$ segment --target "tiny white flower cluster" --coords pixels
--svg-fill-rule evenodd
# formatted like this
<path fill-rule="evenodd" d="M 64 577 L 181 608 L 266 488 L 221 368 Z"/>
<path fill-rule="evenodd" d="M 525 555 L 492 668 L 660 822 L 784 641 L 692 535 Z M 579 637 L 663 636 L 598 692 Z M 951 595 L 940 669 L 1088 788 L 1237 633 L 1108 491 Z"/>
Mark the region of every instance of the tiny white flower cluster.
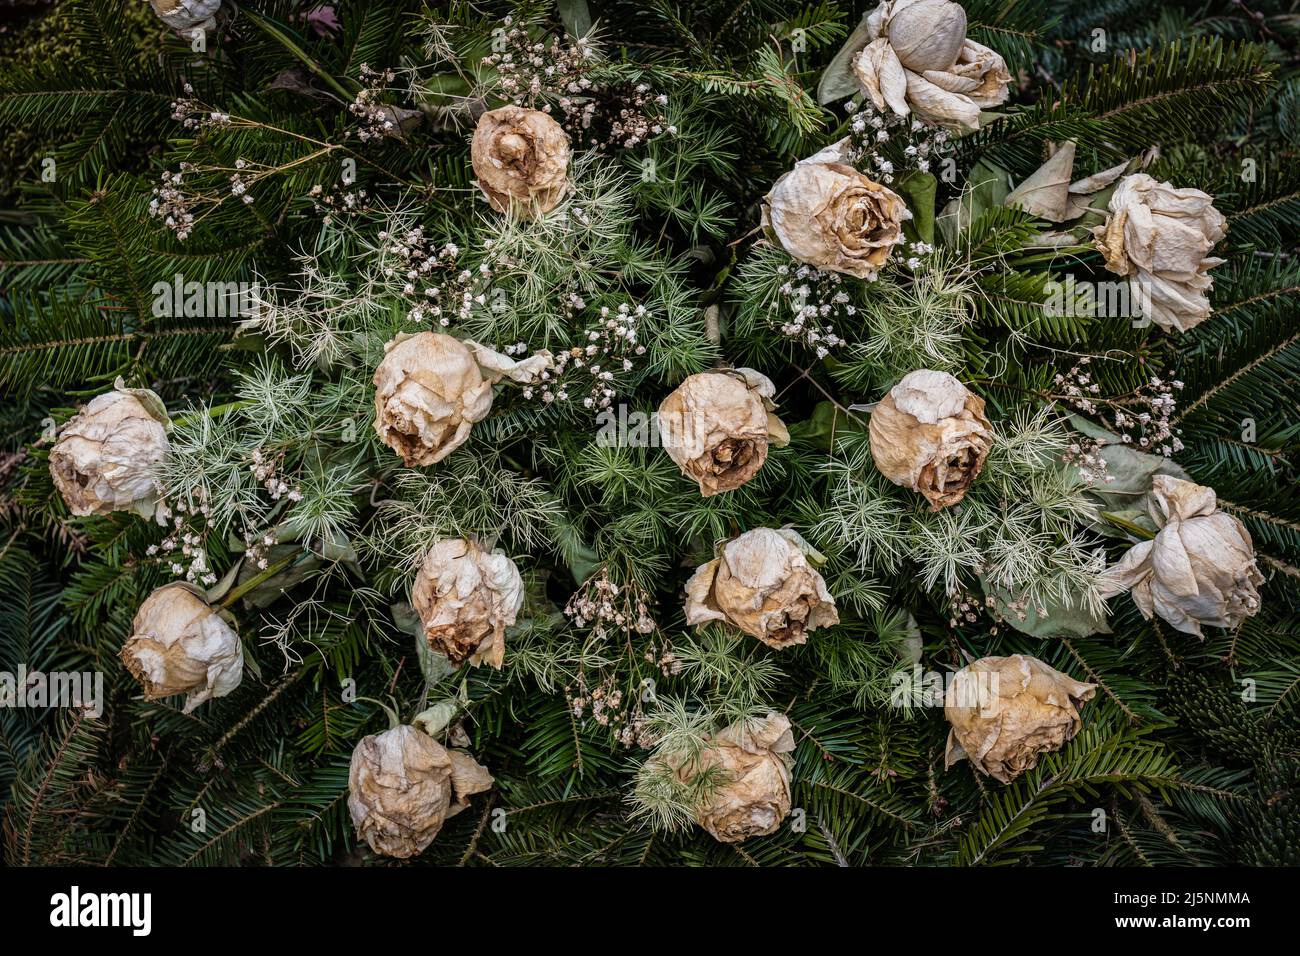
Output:
<path fill-rule="evenodd" d="M 209 107 L 193 96 L 194 90 L 191 84 L 187 83 L 183 86 L 184 96 L 171 102 L 171 118 L 181 123 L 186 130 L 196 131 L 213 126 L 225 126 L 231 123 L 230 114 Z"/>
<path fill-rule="evenodd" d="M 578 628 L 590 627 L 597 638 L 603 640 L 613 631 L 629 637 L 632 633 L 649 634 L 656 630 L 656 625 L 649 612 L 650 595 L 633 584 L 621 586 L 611 579 L 607 567 L 602 569 L 588 579 L 566 604 L 564 612 Z"/>
<path fill-rule="evenodd" d="M 849 157 L 851 162 L 872 178 L 885 185 L 892 184 L 896 178 L 911 170 L 927 173 L 945 149 L 950 149 L 950 133 L 945 129 L 928 125 L 891 112 L 878 112 L 868 100 L 863 110 L 856 113 L 850 123 Z M 886 158 L 885 149 L 899 133 L 911 133 L 907 145 L 903 147 L 901 163 Z"/>
<path fill-rule="evenodd" d="M 1166 381 L 1157 375 L 1127 395 L 1108 399 L 1100 397 L 1101 386 L 1089 372 L 1090 357 L 1084 355 L 1068 373 L 1055 375 L 1054 382 L 1062 393 L 1059 397 L 1081 412 L 1098 417 L 1105 426 L 1118 434 L 1124 443 L 1133 445 L 1142 451 L 1170 457 L 1183 450 L 1184 446 L 1172 424 L 1176 403 L 1174 392 L 1183 390 L 1184 384 L 1181 380 Z"/>
<path fill-rule="evenodd" d="M 147 546 L 146 552 L 148 556 L 160 558 L 175 576 L 184 575 L 186 582 L 210 586 L 218 580 L 207 564 L 206 550 L 203 546 L 204 536 L 190 525 L 189 518 L 206 522 L 209 512 L 208 504 L 202 503 L 191 508 L 183 501 L 177 501 L 174 507 L 159 503 L 157 518 L 161 523 L 170 524 L 170 532 L 159 544 Z"/>
<path fill-rule="evenodd" d="M 353 102 L 348 106 L 349 112 L 358 117 L 360 124 L 356 134 L 363 143 L 400 135 L 401 131 L 397 115 L 392 107 L 378 102 L 378 99 L 395 79 L 395 73 L 390 68 L 377 72 L 364 63 L 360 67 L 360 75 L 368 85 L 358 92 Z"/>
<path fill-rule="evenodd" d="M 783 264 L 777 268 L 777 273 L 786 280 L 779 286 L 776 297 L 768 302 L 769 311 L 775 313 L 773 320 L 783 334 L 801 341 L 815 350 L 818 358 L 825 358 L 833 348 L 846 343 L 835 331 L 835 326 L 844 321 L 850 321 L 857 315 L 857 309 L 843 285 L 842 275 L 805 264 L 792 268 Z"/>
<path fill-rule="evenodd" d="M 638 325 L 648 312 L 642 304 L 634 307 L 624 303 L 613 309 L 601 307 L 599 311 L 600 323 L 586 333 L 587 341 L 584 346 L 575 346 L 556 355 L 554 368 L 542 372 L 540 384 L 523 388 L 525 399 L 539 398 L 544 403 L 569 401 L 572 379 L 585 371 L 590 381 L 581 403 L 587 409 L 607 409 L 616 397 L 615 380 L 617 372 L 630 372 L 634 366 L 631 355 L 644 355 L 645 347 L 637 342 Z M 571 297 L 568 305 L 580 308 L 584 305 L 580 297 Z"/>
<path fill-rule="evenodd" d="M 500 94 L 515 105 L 539 109 L 549 114 L 559 110 L 558 120 L 575 141 L 600 151 L 611 147 L 632 148 L 661 133 L 676 134 L 676 128 L 667 124 L 662 115 L 669 99 L 644 83 L 603 84 L 589 75 L 600 60 L 589 39 L 582 37 L 564 45 L 558 37 L 534 41 L 525 24 L 516 24 L 512 16 L 506 16 L 495 48 L 500 50 L 483 59 L 485 65 L 496 67 Z"/>
<path fill-rule="evenodd" d="M 353 188 L 349 185 L 337 184 L 327 191 L 321 184 L 315 184 L 309 191 L 309 196 L 312 200 L 314 211 L 322 216 L 322 223 L 327 226 L 332 224 L 336 216 L 348 217 L 369 212 L 371 208 L 369 192 L 364 188 Z"/>
<path fill-rule="evenodd" d="M 394 226 L 379 232 L 378 260 L 381 276 L 392 284 L 394 293 L 412 303 L 406 317 L 415 323 L 432 322 L 447 328 L 455 320 L 464 321 L 477 308 L 487 304 L 485 289 L 492 276 L 491 266 L 483 262 L 475 271 L 458 266 L 460 250 L 453 242 L 437 247 L 419 226 Z"/>
<path fill-rule="evenodd" d="M 153 195 L 148 210 L 151 218 L 161 219 L 166 227 L 173 232 L 176 238 L 181 241 L 188 238 L 195 224 L 195 217 L 193 209 L 197 199 L 183 191 L 184 176 L 195 168 L 190 163 L 182 162 L 177 172 L 163 171 L 159 185 L 152 188 Z"/>

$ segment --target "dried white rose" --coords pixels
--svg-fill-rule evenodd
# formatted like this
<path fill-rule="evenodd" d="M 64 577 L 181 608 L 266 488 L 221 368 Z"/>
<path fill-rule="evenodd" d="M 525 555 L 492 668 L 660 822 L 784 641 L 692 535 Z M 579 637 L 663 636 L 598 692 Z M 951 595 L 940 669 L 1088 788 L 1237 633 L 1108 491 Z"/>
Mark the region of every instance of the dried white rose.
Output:
<path fill-rule="evenodd" d="M 979 112 L 1007 101 L 1011 76 L 1003 58 L 994 51 L 966 37 L 967 20 L 963 7 L 947 0 L 894 0 L 880 4 L 866 19 L 865 46 L 851 61 L 852 71 L 878 110 L 890 110 L 902 116 L 910 112 L 926 123 L 973 130 L 979 128 Z"/>
<path fill-rule="evenodd" d="M 765 199 L 762 212 L 763 223 L 792 257 L 821 269 L 843 273 L 866 279 L 873 278 L 888 260 L 893 247 L 904 241 L 902 223 L 908 211 L 901 197 L 845 163 L 804 160 L 778 179 Z"/>
<path fill-rule="evenodd" d="M 1146 619 L 1156 613 L 1179 631 L 1203 637 L 1202 625 L 1233 629 L 1260 610 L 1259 588 L 1264 579 L 1257 566 L 1251 536 L 1239 519 L 1218 511 L 1215 490 L 1168 475 L 1153 476 L 1150 513 L 1160 530 L 1154 539 L 1134 546 L 1103 577 L 1103 597 L 1110 597 L 1127 589 Z"/>
<path fill-rule="evenodd" d="M 1023 655 L 980 658 L 958 672 L 946 691 L 945 714 L 951 726 L 945 756 L 946 768 L 967 757 L 975 768 L 1006 784 L 1036 765 L 1041 753 L 1055 751 L 1076 735 L 1082 724 L 1078 706 L 1094 697 L 1096 685 L 1075 680 L 1035 658 Z"/>
<path fill-rule="evenodd" d="M 458 666 L 467 660 L 475 666 L 485 662 L 498 669 L 502 666 L 505 651 L 504 630 L 515 622 L 524 598 L 522 579 L 513 561 L 500 551 L 486 551 L 475 542 L 463 537 L 440 540 L 426 553 L 412 588 L 411 601 L 419 616 L 430 647 L 445 654 L 452 663 Z"/>
<path fill-rule="evenodd" d="M 210 698 L 225 696 L 237 688 L 242 678 L 243 664 L 242 645 L 235 631 L 205 599 L 202 591 L 184 582 L 175 582 L 157 589 L 142 603 L 133 621 L 132 633 L 120 651 L 120 656 L 129 671 L 143 686 L 146 699 L 154 700 L 182 693 L 187 694 L 183 712 L 188 713 Z"/>
<path fill-rule="evenodd" d="M 821 575 L 811 566 L 798 533 L 758 527 L 724 544 L 717 558 L 699 567 L 686 584 L 687 601 L 685 607 L 687 623 L 693 625 L 713 621 L 726 621 L 776 649 L 807 642 L 807 632 L 839 623 L 835 603 Z"/>
<path fill-rule="evenodd" d="M 750 368 L 693 374 L 665 399 L 658 410 L 657 421 L 663 447 L 685 475 L 698 483 L 701 495 L 707 497 L 739 488 L 759 471 L 766 459 L 770 442 L 781 446 L 789 442 L 788 432 L 773 412 L 775 389 L 770 379 Z"/>
<path fill-rule="evenodd" d="M 569 136 L 552 117 L 541 111 L 514 106 L 506 106 L 483 114 L 479 120 L 471 143 L 471 161 L 480 187 L 495 210 L 501 212 L 511 210 L 526 218 L 546 213 L 555 207 L 569 191 L 568 168 L 571 152 Z"/>
<path fill-rule="evenodd" d="M 920 370 L 909 373 L 881 400 L 871 414 L 869 428 L 871 453 L 878 469 L 893 483 L 922 493 L 934 511 L 959 503 L 982 468 L 993 441 L 991 426 L 984 414 L 984 402 L 948 373 L 931 370 Z"/>
<path fill-rule="evenodd" d="M 1214 283 L 1207 272 L 1224 261 L 1207 254 L 1226 234 L 1226 218 L 1213 207 L 1213 197 L 1197 189 L 1173 187 L 1141 172 L 1124 177 L 1110 198 L 1108 221 L 1093 230 L 1097 248 L 1104 254 L 1108 271 L 1129 278 L 1130 289 L 1138 301 L 1141 313 L 1165 330 L 1188 331 L 1210 316 L 1211 309 L 1207 293 Z"/>
<path fill-rule="evenodd" d="M 208 30 L 215 25 L 214 16 L 220 8 L 222 0 L 149 0 L 156 15 L 170 27 L 178 31 L 189 31 L 193 29 Z"/>
<path fill-rule="evenodd" d="M 349 773 L 348 810 L 358 834 L 376 853 L 399 858 L 415 857 L 432 843 L 446 819 L 468 807 L 468 796 L 489 790 L 494 782 L 489 772 L 469 754 L 444 747 L 422 731 L 410 725 L 399 725 L 385 732 L 364 737 L 353 751 Z"/>
<path fill-rule="evenodd" d="M 74 515 L 106 514 L 114 511 L 133 510 L 145 515 L 152 514 L 160 488 L 155 469 L 168 453 L 171 423 L 159 397 L 146 389 L 127 389 L 119 377 L 113 390 L 95 397 L 60 429 L 48 459 L 52 480 Z"/>
<path fill-rule="evenodd" d="M 696 809 L 697 823 L 722 843 L 732 843 L 775 832 L 791 810 L 791 752 L 796 748 L 790 723 L 785 715 L 770 713 L 761 720 L 739 721 L 712 735 L 694 762 L 681 762 L 674 770 L 681 782 L 689 785 L 701 773 L 709 772 L 707 795 Z"/>

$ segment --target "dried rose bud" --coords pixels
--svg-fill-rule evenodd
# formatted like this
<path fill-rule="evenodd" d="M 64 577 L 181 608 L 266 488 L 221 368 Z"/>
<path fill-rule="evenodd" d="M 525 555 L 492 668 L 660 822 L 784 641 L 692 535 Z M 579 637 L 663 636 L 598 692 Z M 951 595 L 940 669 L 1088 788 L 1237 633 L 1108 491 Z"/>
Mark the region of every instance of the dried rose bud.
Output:
<path fill-rule="evenodd" d="M 689 784 L 699 773 L 710 772 L 708 795 L 696 810 L 697 823 L 722 843 L 740 842 L 751 837 L 768 835 L 776 831 L 791 810 L 791 752 L 796 748 L 790 723 L 785 715 L 770 713 L 761 720 L 739 721 L 710 736 L 697 761 L 677 765 L 675 772 L 682 783 Z"/>
<path fill-rule="evenodd" d="M 698 568 L 687 584 L 686 619 L 691 625 L 723 619 L 775 649 L 806 642 L 808 632 L 839 623 L 835 603 L 821 575 L 813 568 L 804 552 L 802 539 L 794 531 L 757 528 L 725 543 L 718 557 Z"/>
<path fill-rule="evenodd" d="M 202 591 L 184 582 L 175 582 L 155 590 L 141 605 L 134 619 L 132 633 L 120 651 L 120 656 L 132 676 L 143 685 L 145 699 L 154 700 L 182 693 L 188 694 L 182 712 L 188 713 L 210 698 L 225 696 L 237 688 L 242 678 L 243 650 L 236 632 L 205 599 Z"/>
<path fill-rule="evenodd" d="M 359 835 L 376 853 L 404 859 L 419 854 L 431 844 L 446 820 L 468 807 L 468 796 L 489 790 L 494 782 L 489 772 L 467 753 L 444 747 L 422 731 L 410 725 L 399 725 L 385 732 L 364 737 L 353 751 L 349 773 L 348 811 Z"/>
<path fill-rule="evenodd" d="M 152 514 L 160 486 L 154 472 L 169 450 L 167 431 L 172 427 L 161 401 L 153 392 L 143 389 L 126 389 L 119 377 L 114 390 L 97 396 L 61 428 L 49 456 L 49 467 L 55 485 L 74 515 L 104 514 L 131 509 L 145 515 Z"/>
<path fill-rule="evenodd" d="M 769 378 L 751 369 L 743 368 L 737 370 L 701 373 L 688 377 L 660 406 L 657 419 L 664 448 L 685 475 L 698 483 L 701 495 L 707 497 L 738 488 L 754 476 L 766 460 L 769 444 L 785 445 L 790 439 L 784 426 L 773 413 L 775 389 Z"/>
<path fill-rule="evenodd" d="M 1148 620 L 1155 613 L 1180 631 L 1203 637 L 1202 624 L 1233 629 L 1260 610 L 1259 588 L 1264 579 L 1257 566 L 1250 533 L 1237 518 L 1217 511 L 1217 498 L 1213 489 L 1167 475 L 1153 476 L 1151 515 L 1160 529 L 1155 538 L 1132 547 L 1103 577 L 1103 596 L 1109 597 L 1128 589 L 1135 603 Z"/>
<path fill-rule="evenodd" d="M 461 538 L 439 540 L 426 554 L 412 588 L 412 603 L 419 616 L 430 647 L 445 654 L 457 667 L 466 660 L 476 666 L 484 662 L 498 669 L 502 666 L 505 651 L 504 628 L 514 624 L 523 602 L 523 583 L 515 564 L 501 551 L 485 551 L 475 542 Z"/>
<path fill-rule="evenodd" d="M 374 373 L 376 415 L 375 428 L 383 442 L 399 454 L 407 466 L 427 466 L 443 459 L 468 439 L 472 425 L 488 415 L 492 402 L 492 383 L 485 378 L 470 349 L 456 338 L 440 333 L 424 332 L 414 335 L 399 335 L 385 346 L 386 354 Z"/>
<path fill-rule="evenodd" d="M 763 202 L 763 222 L 792 257 L 813 266 L 866 279 L 873 278 L 889 258 L 893 247 L 904 241 L 902 225 L 907 209 L 900 196 L 845 163 L 805 160 L 777 180 Z"/>
<path fill-rule="evenodd" d="M 173 29 L 179 31 L 188 31 L 195 28 L 205 30 L 214 26 L 214 16 L 220 8 L 222 0 L 150 0 L 151 5 L 157 16 Z"/>
<path fill-rule="evenodd" d="M 1006 784 L 1036 765 L 1041 753 L 1055 751 L 1076 735 L 1082 724 L 1077 706 L 1093 698 L 1097 685 L 1076 681 L 1035 658 L 1023 655 L 987 657 L 975 661 L 955 674 L 945 698 L 945 714 L 951 726 L 945 758 L 946 768 L 967 757 L 976 769 Z"/>
<path fill-rule="evenodd" d="M 959 503 L 982 468 L 993 441 L 991 426 L 984 414 L 984 401 L 967 390 L 956 378 L 944 372 L 920 370 L 907 374 L 879 403 L 870 416 L 870 448 L 877 468 L 893 483 L 922 493 L 935 511 Z"/>
<path fill-rule="evenodd" d="M 569 191 L 568 168 L 571 150 L 569 137 L 553 118 L 541 111 L 514 106 L 506 106 L 483 114 L 479 120 L 471 143 L 471 160 L 478 183 L 493 208 L 500 213 L 510 210 L 526 218 L 544 214 L 554 208 Z"/>
<path fill-rule="evenodd" d="M 1093 231 L 1097 248 L 1104 254 L 1108 271 L 1130 278 L 1130 288 L 1137 299 L 1141 313 L 1165 330 L 1188 331 L 1210 316 L 1211 308 L 1207 294 L 1214 282 L 1207 272 L 1224 261 L 1207 254 L 1226 234 L 1226 219 L 1213 206 L 1213 197 L 1197 189 L 1174 187 L 1138 172 L 1122 179 L 1109 200 L 1110 217 Z"/>
<path fill-rule="evenodd" d="M 851 69 L 877 109 L 906 115 L 910 112 L 929 124 L 977 130 L 981 110 L 1004 103 L 1009 95 L 1010 74 L 1003 58 L 993 50 L 965 37 L 967 18 L 961 6 L 946 0 L 895 0 L 880 4 L 867 18 L 866 45 L 851 61 Z"/>

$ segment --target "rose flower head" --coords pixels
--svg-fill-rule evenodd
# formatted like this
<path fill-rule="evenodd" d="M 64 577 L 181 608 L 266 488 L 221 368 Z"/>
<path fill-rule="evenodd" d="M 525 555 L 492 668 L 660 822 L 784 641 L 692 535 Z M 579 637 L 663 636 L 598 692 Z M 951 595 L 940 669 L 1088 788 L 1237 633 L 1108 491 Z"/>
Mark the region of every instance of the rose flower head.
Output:
<path fill-rule="evenodd" d="M 243 664 L 242 645 L 235 631 L 205 599 L 202 591 L 184 582 L 175 582 L 157 589 L 142 603 L 133 621 L 132 633 L 120 651 L 120 657 L 130 672 L 143 686 L 145 699 L 154 700 L 182 693 L 188 695 L 182 712 L 188 713 L 210 698 L 225 696 L 237 688 L 242 678 Z"/>
<path fill-rule="evenodd" d="M 790 439 L 784 426 L 773 413 L 775 389 L 770 379 L 752 369 L 741 369 L 700 373 L 688 377 L 660 406 L 657 418 L 663 446 L 685 476 L 697 482 L 702 496 L 707 497 L 738 488 L 752 478 L 765 463 L 770 443 L 785 445 Z"/>
<path fill-rule="evenodd" d="M 467 660 L 475 666 L 485 662 L 498 669 L 502 666 L 505 651 L 504 630 L 515 622 L 524 598 L 522 579 L 513 561 L 500 551 L 488 551 L 466 537 L 439 540 L 425 555 L 412 587 L 411 598 L 430 647 L 445 654 L 456 667 Z"/>
<path fill-rule="evenodd" d="M 488 771 L 466 752 L 445 748 L 430 736 L 412 725 L 399 725 L 383 733 L 365 736 L 354 749 L 349 770 L 347 808 L 358 834 L 376 853 L 403 859 L 417 855 L 431 844 L 446 819 L 468 807 L 468 796 L 489 790 L 494 782 Z"/>
<path fill-rule="evenodd" d="M 804 160 L 778 179 L 764 200 L 762 214 L 764 227 L 770 229 L 787 253 L 798 260 L 818 268 L 872 280 L 889 259 L 893 247 L 904 241 L 902 222 L 910 216 L 901 197 L 845 163 Z"/>
<path fill-rule="evenodd" d="M 974 768 L 1006 784 L 1037 764 L 1040 754 L 1056 750 L 1076 735 L 1082 724 L 1078 706 L 1094 697 L 1096 685 L 1077 681 L 1032 657 L 1017 654 L 1005 657 L 986 657 L 975 661 L 955 674 L 945 697 L 945 715 L 951 725 L 945 757 L 946 768 L 963 759 L 969 759 Z"/>
<path fill-rule="evenodd" d="M 113 390 L 95 397 L 60 429 L 48 459 L 52 479 L 73 514 L 81 516 L 131 510 L 147 515 L 153 512 L 159 489 L 155 471 L 170 449 L 167 434 L 172 425 L 159 397 L 147 389 L 127 389 L 119 377 Z"/>
<path fill-rule="evenodd" d="M 506 106 L 484 113 L 479 120 L 471 142 L 471 161 L 479 185 L 494 210 L 501 212 L 510 210 L 526 219 L 549 212 L 569 193 L 568 167 L 571 153 L 569 137 L 558 123 L 545 112 L 516 106 Z"/>
<path fill-rule="evenodd" d="M 878 469 L 893 483 L 922 493 L 935 511 L 961 502 L 974 478 L 979 474 L 994 441 L 991 426 L 984 414 L 984 401 L 967 390 L 954 376 L 941 371 L 917 370 L 903 377 L 878 404 L 871 414 L 869 428 L 871 453 Z"/>
<path fill-rule="evenodd" d="M 1124 177 L 1114 191 L 1108 205 L 1110 215 L 1106 222 L 1093 230 L 1097 248 L 1104 254 L 1108 271 L 1128 278 L 1142 314 L 1167 331 L 1186 332 L 1210 316 L 1211 309 L 1207 293 L 1214 283 L 1208 272 L 1225 260 L 1209 256 L 1210 249 L 1226 235 L 1226 219 L 1213 205 L 1212 197 L 1198 189 L 1173 187 L 1141 172 Z"/>
<path fill-rule="evenodd" d="M 715 559 L 699 567 L 687 583 L 686 622 L 693 625 L 717 620 L 726 621 L 775 649 L 806 642 L 808 632 L 838 623 L 838 613 L 824 580 L 809 562 L 801 536 L 789 529 L 756 528 L 726 543 Z"/>
<path fill-rule="evenodd" d="M 214 17 L 221 6 L 221 0 L 149 0 L 156 15 L 175 31 L 189 31 L 193 29 L 209 30 L 215 25 Z"/>
<path fill-rule="evenodd" d="M 1107 598 L 1127 589 L 1145 618 L 1157 614 L 1179 631 L 1203 637 L 1202 624 L 1233 629 L 1260 610 L 1259 588 L 1264 579 L 1257 566 L 1251 536 L 1243 524 L 1233 516 L 1217 511 L 1217 499 L 1213 489 L 1167 475 L 1153 476 L 1151 514 L 1160 530 L 1153 540 L 1141 542 L 1129 550 L 1119 562 L 1105 573 L 1102 592 Z"/>

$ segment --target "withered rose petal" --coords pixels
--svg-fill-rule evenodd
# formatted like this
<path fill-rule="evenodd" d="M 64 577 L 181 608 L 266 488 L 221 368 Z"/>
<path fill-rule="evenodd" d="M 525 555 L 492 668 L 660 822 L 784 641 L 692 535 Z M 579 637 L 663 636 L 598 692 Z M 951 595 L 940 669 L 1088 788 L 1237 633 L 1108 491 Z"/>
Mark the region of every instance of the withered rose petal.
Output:
<path fill-rule="evenodd" d="M 1170 476 L 1158 475 L 1153 478 L 1152 517 L 1160 529 L 1154 540 L 1137 544 L 1103 576 L 1103 595 L 1109 597 L 1128 589 L 1135 603 L 1147 619 L 1157 614 L 1180 631 L 1203 637 L 1202 625 L 1233 628 L 1260 611 L 1259 586 L 1265 581 L 1257 566 L 1251 535 L 1239 519 L 1218 511 L 1214 490 Z"/>
<path fill-rule="evenodd" d="M 514 106 L 506 106 L 485 113 L 480 117 L 471 144 L 471 161 L 479 185 L 493 208 L 499 212 L 512 211 L 525 219 L 548 212 L 556 206 L 569 191 L 568 168 L 571 152 L 569 136 L 553 118 L 541 111 Z"/>
<path fill-rule="evenodd" d="M 981 470 L 994 440 L 991 426 L 984 414 L 984 402 L 947 373 L 920 369 L 907 375 L 881 400 L 871 414 L 869 426 L 871 453 L 878 469 L 893 483 L 920 492 L 935 511 L 959 503 Z"/>
<path fill-rule="evenodd" d="M 444 654 L 457 667 L 467 660 L 475 666 L 485 663 L 499 669 L 504 661 L 506 628 L 514 624 L 523 602 L 523 584 L 517 568 L 509 557 L 499 551 L 486 551 L 473 541 L 461 538 L 439 540 L 426 554 L 412 587 L 411 598 L 431 648 Z"/>
<path fill-rule="evenodd" d="M 806 642 L 808 632 L 839 623 L 837 609 L 821 575 L 812 567 L 793 533 L 758 527 L 724 544 L 718 558 L 701 566 L 687 583 L 686 619 L 690 625 L 723 619 L 775 649 Z"/>
<path fill-rule="evenodd" d="M 385 346 L 386 353 L 374 374 L 376 419 L 374 426 L 382 441 L 400 455 L 407 466 L 427 466 L 443 459 L 468 439 L 472 425 L 487 416 L 492 404 L 492 382 L 486 379 L 469 348 L 451 335 L 424 332 L 414 335 L 399 335 Z"/>
<path fill-rule="evenodd" d="M 1078 706 L 1094 697 L 1096 685 L 1077 681 L 1035 658 L 1023 655 L 981 658 L 959 671 L 948 688 L 944 712 L 951 726 L 944 763 L 946 767 L 967 758 L 976 769 L 1006 784 L 1036 765 L 1041 754 L 1057 750 L 1076 735 L 1082 724 Z"/>
<path fill-rule="evenodd" d="M 221 7 L 221 0 L 150 0 L 151 5 L 158 17 L 175 30 L 187 30 L 193 28 L 206 28 L 212 25 L 212 18 Z"/>
<path fill-rule="evenodd" d="M 158 699 L 182 693 L 188 694 L 183 710 L 187 714 L 206 700 L 230 694 L 242 680 L 243 658 L 242 645 L 235 631 L 207 602 L 199 589 L 180 581 L 156 589 L 141 605 L 133 621 L 132 634 L 121 649 L 120 656 L 132 676 L 143 685 L 145 699 Z"/>
<path fill-rule="evenodd" d="M 363 738 L 354 750 L 350 765 L 347 807 L 358 834 L 376 853 L 404 859 L 419 854 L 433 842 L 445 820 L 467 807 L 469 795 L 490 789 L 494 781 L 488 771 L 467 754 L 446 748 L 414 726 L 400 725 L 388 731 Z"/>

